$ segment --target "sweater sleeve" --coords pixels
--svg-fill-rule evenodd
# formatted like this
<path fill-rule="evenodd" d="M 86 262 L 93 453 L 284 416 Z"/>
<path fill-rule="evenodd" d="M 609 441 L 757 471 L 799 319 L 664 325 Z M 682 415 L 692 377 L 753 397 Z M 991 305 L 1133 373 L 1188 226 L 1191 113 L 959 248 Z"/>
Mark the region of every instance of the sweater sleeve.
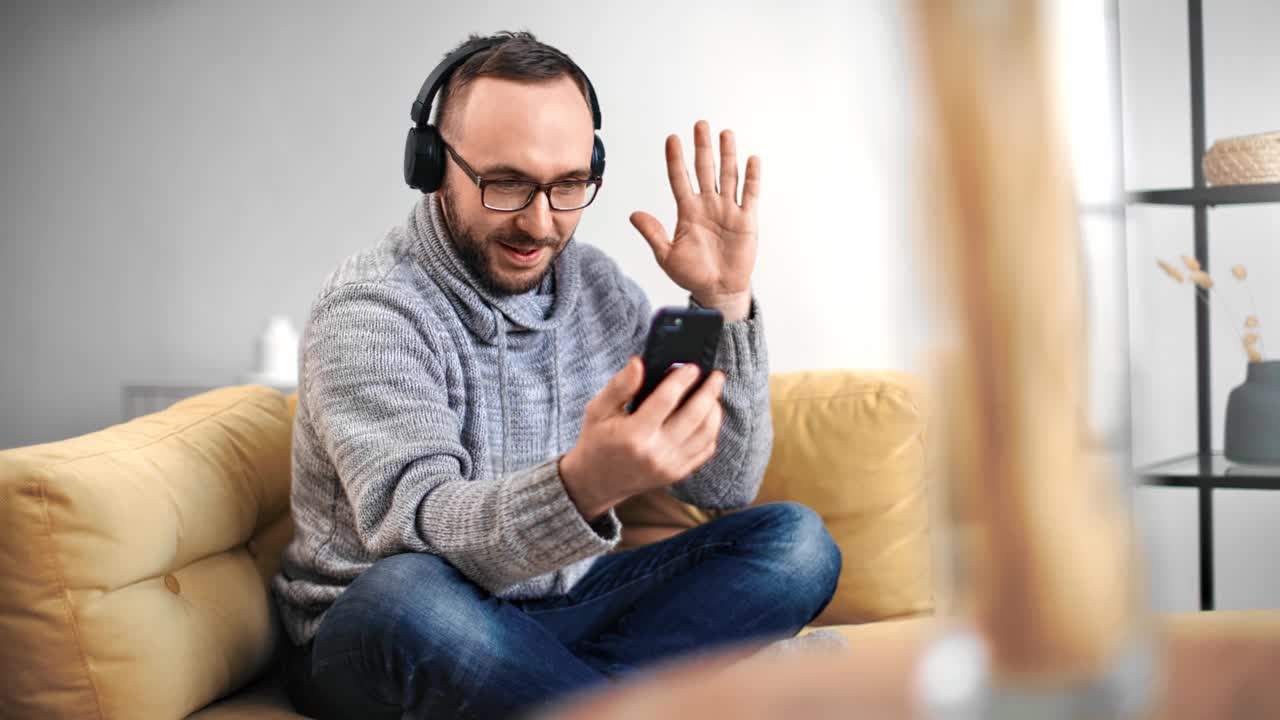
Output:
<path fill-rule="evenodd" d="M 732 509 L 744 507 L 753 502 L 760 488 L 772 450 L 773 430 L 770 405 L 768 360 L 761 313 L 754 295 L 747 318 L 724 324 L 714 366 L 726 373 L 726 383 L 722 395 L 724 417 L 715 455 L 689 478 L 671 487 L 671 494 L 683 502 L 710 509 Z"/>
<path fill-rule="evenodd" d="M 302 389 L 318 434 L 352 509 L 360 545 L 377 557 L 408 551 L 427 552 L 443 557 L 479 585 L 495 594 L 517 583 L 613 548 L 620 538 L 620 525 L 612 511 L 592 526 L 585 521 L 566 493 L 554 459 L 490 481 L 473 481 L 472 460 L 461 439 L 462 420 L 450 405 L 447 377 L 434 347 L 429 317 L 410 295 L 377 282 L 361 282 L 338 287 L 318 302 L 312 312 L 304 346 Z"/>
<path fill-rule="evenodd" d="M 671 486 L 668 492 L 681 501 L 706 509 L 733 509 L 748 506 L 756 498 L 772 450 L 773 432 L 770 409 L 768 360 L 761 314 L 754 296 L 747 319 L 725 323 L 718 346 L 715 367 L 725 372 L 726 382 L 722 395 L 724 417 L 714 456 L 689 477 Z M 635 354 L 642 354 L 651 318 L 650 306 L 642 290 L 632 281 L 624 278 L 623 287 L 636 313 L 632 341 Z"/>

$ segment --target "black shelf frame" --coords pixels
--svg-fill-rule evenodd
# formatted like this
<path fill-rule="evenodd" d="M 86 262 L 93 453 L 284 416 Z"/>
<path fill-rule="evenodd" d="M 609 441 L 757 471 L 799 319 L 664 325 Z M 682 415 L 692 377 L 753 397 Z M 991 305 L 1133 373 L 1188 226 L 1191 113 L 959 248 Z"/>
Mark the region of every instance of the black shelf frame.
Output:
<path fill-rule="evenodd" d="M 1203 611 L 1215 609 L 1213 499 L 1212 490 L 1218 489 L 1280 490 L 1280 468 L 1275 475 L 1224 475 L 1214 471 L 1211 438 L 1210 316 L 1208 304 L 1192 299 L 1195 316 L 1197 427 L 1197 452 L 1138 468 L 1136 473 L 1144 485 L 1195 488 L 1197 492 L 1198 510 L 1200 606 Z M 1280 202 L 1280 183 L 1208 187 L 1205 182 L 1202 161 L 1206 150 L 1203 16 L 1201 0 L 1188 0 L 1188 24 L 1193 186 L 1189 188 L 1157 189 L 1132 192 L 1127 195 L 1128 204 L 1151 204 L 1192 207 L 1194 220 L 1194 256 L 1204 271 L 1209 272 L 1208 243 L 1208 209 L 1213 206 Z M 1199 473 L 1167 473 L 1169 466 L 1192 458 L 1198 459 Z"/>

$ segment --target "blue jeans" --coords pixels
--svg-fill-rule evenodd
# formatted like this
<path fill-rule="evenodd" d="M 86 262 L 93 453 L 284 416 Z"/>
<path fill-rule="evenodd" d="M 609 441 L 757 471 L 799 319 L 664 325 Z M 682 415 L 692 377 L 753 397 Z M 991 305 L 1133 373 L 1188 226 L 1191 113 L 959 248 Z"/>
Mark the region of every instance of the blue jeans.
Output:
<path fill-rule="evenodd" d="M 840 552 L 818 516 L 804 505 L 776 502 L 722 517 L 653 545 L 602 556 L 568 594 L 532 600 L 503 600 L 483 590 L 438 556 L 416 553 L 387 556 L 357 578 L 328 610 L 311 644 L 293 649 L 287 658 L 290 695 L 300 711 L 319 718 L 506 718 L 577 691 L 593 688 L 661 660 L 716 647 L 794 635 L 825 607 L 835 591 L 841 565 Z"/>

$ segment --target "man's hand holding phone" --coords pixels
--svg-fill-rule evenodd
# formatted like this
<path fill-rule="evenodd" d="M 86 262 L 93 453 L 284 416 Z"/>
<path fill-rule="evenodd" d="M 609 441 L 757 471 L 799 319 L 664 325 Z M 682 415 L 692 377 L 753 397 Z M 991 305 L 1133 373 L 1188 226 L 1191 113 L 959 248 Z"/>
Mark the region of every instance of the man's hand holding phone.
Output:
<path fill-rule="evenodd" d="M 699 379 L 700 369 L 692 363 L 673 369 L 633 413 L 625 408 L 642 386 L 644 370 L 642 361 L 634 356 L 586 406 L 583 426 L 577 445 L 560 459 L 559 472 L 570 498 L 587 521 L 595 520 L 612 506 L 633 495 L 672 484 L 687 477 L 713 457 L 724 414 L 720 402 L 725 380 L 724 372 L 715 369 L 696 391 L 680 402 Z"/>

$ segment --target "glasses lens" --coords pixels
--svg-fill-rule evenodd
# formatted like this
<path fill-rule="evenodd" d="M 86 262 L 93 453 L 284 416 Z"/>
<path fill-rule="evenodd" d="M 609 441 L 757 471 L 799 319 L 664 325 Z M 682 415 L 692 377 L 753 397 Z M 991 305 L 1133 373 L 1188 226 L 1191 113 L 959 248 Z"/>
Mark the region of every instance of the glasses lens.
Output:
<path fill-rule="evenodd" d="M 499 210 L 514 210 L 519 209 L 526 205 L 538 187 L 531 183 L 516 181 L 500 181 L 488 183 L 484 189 L 483 204 L 492 209 Z"/>
<path fill-rule="evenodd" d="M 552 187 L 550 194 L 552 208 L 560 210 L 573 210 L 582 208 L 589 204 L 593 199 L 597 189 L 597 183 L 588 181 L 581 182 L 569 182 L 558 184 Z"/>
<path fill-rule="evenodd" d="M 484 188 L 482 199 L 483 204 L 490 209 L 512 211 L 523 209 L 530 202 L 538 188 L 536 184 L 523 181 L 496 181 L 487 183 Z M 594 181 L 558 183 L 550 187 L 550 195 L 551 207 L 556 210 L 574 210 L 582 208 L 591 203 L 598 189 L 598 183 Z"/>

